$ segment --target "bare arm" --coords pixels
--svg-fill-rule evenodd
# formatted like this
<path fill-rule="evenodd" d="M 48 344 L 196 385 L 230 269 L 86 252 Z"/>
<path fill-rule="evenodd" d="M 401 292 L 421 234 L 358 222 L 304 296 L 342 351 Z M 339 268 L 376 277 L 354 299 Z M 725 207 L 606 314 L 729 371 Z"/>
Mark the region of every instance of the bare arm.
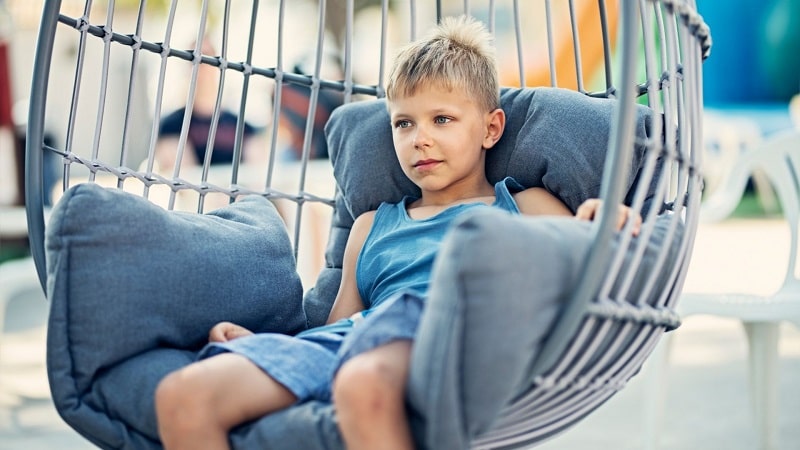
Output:
<path fill-rule="evenodd" d="M 556 197 L 543 188 L 530 188 L 515 194 L 515 199 L 519 208 L 521 213 L 527 215 L 571 215 L 570 210 Z M 595 219 L 602 203 L 600 199 L 593 198 L 585 201 L 579 206 L 575 214 L 576 219 L 590 221 Z M 633 236 L 638 235 L 641 225 L 642 219 L 638 214 L 634 214 L 630 208 L 624 205 L 620 205 L 617 220 L 617 230 L 621 229 L 630 217 L 633 217 L 634 222 L 633 229 Z"/>
<path fill-rule="evenodd" d="M 364 309 L 364 305 L 357 288 L 355 273 L 357 260 L 366 238 L 371 229 L 374 218 L 374 210 L 360 215 L 353 224 L 345 249 L 342 273 L 342 278 L 339 289 L 328 319 L 328 323 L 332 323 L 340 319 L 348 317 L 355 313 Z"/>
<path fill-rule="evenodd" d="M 520 192 L 514 195 L 515 200 L 520 211 L 524 215 L 549 215 L 572 216 L 571 211 L 556 197 L 543 188 L 535 187 Z"/>

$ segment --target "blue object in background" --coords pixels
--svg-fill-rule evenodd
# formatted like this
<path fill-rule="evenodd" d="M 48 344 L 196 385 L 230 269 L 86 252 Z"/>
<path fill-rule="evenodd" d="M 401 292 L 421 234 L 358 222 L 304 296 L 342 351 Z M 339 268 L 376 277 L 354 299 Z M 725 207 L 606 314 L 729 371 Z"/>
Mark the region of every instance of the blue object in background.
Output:
<path fill-rule="evenodd" d="M 731 103 L 743 103 L 788 102 L 794 94 L 800 93 L 800 0 L 731 0 L 723 2 L 716 0 L 698 0 L 698 10 L 711 29 L 713 46 L 710 58 L 704 64 L 704 102 L 708 105 Z"/>

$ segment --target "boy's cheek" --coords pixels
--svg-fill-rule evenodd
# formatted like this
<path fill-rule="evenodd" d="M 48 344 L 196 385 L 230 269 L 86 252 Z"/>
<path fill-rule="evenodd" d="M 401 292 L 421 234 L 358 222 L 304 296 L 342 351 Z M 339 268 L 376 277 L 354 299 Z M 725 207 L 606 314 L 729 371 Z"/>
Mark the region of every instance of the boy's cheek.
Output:
<path fill-rule="evenodd" d="M 413 148 L 413 143 L 405 136 L 400 135 L 396 132 L 393 136 L 393 142 L 395 150 L 399 158 L 405 149 L 409 148 L 409 146 Z"/>

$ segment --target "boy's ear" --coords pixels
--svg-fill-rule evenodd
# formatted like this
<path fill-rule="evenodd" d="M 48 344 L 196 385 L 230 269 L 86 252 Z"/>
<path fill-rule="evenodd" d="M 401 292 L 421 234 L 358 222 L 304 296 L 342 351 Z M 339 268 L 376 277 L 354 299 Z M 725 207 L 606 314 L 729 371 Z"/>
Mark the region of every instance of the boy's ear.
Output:
<path fill-rule="evenodd" d="M 483 148 L 488 149 L 494 146 L 497 141 L 499 140 L 503 133 L 506 121 L 506 117 L 503 109 L 497 108 L 486 115 L 486 134 L 483 143 Z"/>

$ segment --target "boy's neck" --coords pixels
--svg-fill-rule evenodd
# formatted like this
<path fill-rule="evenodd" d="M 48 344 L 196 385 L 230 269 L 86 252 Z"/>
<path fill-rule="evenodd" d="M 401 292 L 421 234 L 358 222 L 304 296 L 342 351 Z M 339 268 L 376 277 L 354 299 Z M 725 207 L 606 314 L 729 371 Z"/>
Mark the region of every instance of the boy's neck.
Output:
<path fill-rule="evenodd" d="M 440 191 L 422 191 L 422 197 L 408 206 L 415 207 L 435 206 L 442 207 L 482 199 L 489 197 L 494 197 L 495 193 L 494 186 L 489 181 L 484 178 L 481 182 L 464 185 L 455 185 Z"/>

